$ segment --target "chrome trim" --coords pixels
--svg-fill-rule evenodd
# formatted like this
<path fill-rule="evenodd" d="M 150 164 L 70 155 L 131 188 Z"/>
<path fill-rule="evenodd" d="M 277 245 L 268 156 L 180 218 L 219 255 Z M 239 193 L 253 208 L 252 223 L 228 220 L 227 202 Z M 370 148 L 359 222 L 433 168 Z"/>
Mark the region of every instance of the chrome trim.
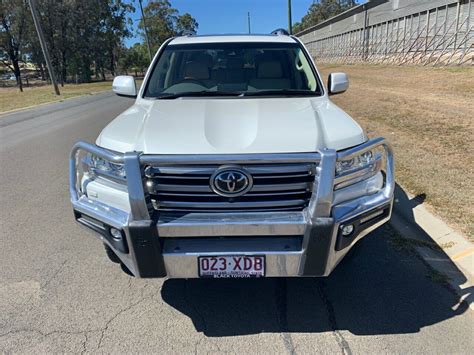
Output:
<path fill-rule="evenodd" d="M 165 184 L 158 184 L 152 181 L 148 181 L 146 186 L 154 192 L 152 193 L 162 193 L 179 191 L 183 193 L 190 192 L 212 193 L 210 186 L 200 185 L 187 185 Z M 299 192 L 299 190 L 310 190 L 313 184 L 313 183 L 304 182 L 302 183 L 278 184 L 259 185 L 253 186 L 251 194 L 256 193 L 263 192 L 267 192 L 271 191 L 277 193 L 283 191 L 290 191 Z"/>
<path fill-rule="evenodd" d="M 294 236 L 303 234 L 306 226 L 306 218 L 302 212 L 263 212 L 261 213 L 214 213 L 210 214 L 200 213 L 191 213 L 177 217 L 161 214 L 158 221 L 158 229 L 160 237 L 189 237 L 222 236 L 277 236 L 289 235 Z"/>
<path fill-rule="evenodd" d="M 143 185 L 143 175 L 139 160 L 140 154 L 133 152 L 129 152 L 124 154 L 124 165 L 127 178 L 127 183 L 131 212 L 131 220 L 149 220 L 150 216 L 147 205 Z"/>
<path fill-rule="evenodd" d="M 160 164 L 165 165 L 188 165 L 211 164 L 241 164 L 266 163 L 270 164 L 289 163 L 314 163 L 319 161 L 319 153 L 258 153 L 256 154 L 216 154 L 212 155 L 208 154 L 190 155 L 144 155 L 140 156 L 140 163 L 146 165 L 156 165 Z"/>
<path fill-rule="evenodd" d="M 312 195 L 312 188 L 314 184 L 317 162 L 312 163 L 273 164 L 260 164 L 220 165 L 216 164 L 200 166 L 192 165 L 174 165 L 170 166 L 156 165 L 150 165 L 144 169 L 147 177 L 146 187 L 153 205 L 159 212 L 170 211 L 193 213 L 209 211 L 224 212 L 235 212 L 247 210 L 251 213 L 260 210 L 274 211 L 275 208 L 293 210 L 297 209 L 302 210 L 308 205 Z M 224 193 L 215 186 L 215 179 L 218 174 L 227 171 L 235 171 L 235 177 L 240 173 L 248 177 L 248 185 L 239 193 Z M 220 188 L 225 190 L 225 184 Z"/>
<path fill-rule="evenodd" d="M 124 228 L 128 223 L 129 218 L 129 214 L 126 212 L 104 204 L 98 201 L 89 199 L 85 196 L 81 196 L 80 198 L 72 202 L 74 209 L 84 214 L 100 221 L 115 228 L 120 229 Z"/>
<path fill-rule="evenodd" d="M 158 174 L 178 175 L 193 174 L 197 174 L 212 175 L 216 169 L 215 166 L 192 166 L 175 164 L 177 166 L 167 166 L 169 165 L 162 166 L 158 165 L 148 166 L 145 170 L 145 175 L 148 177 L 153 177 Z M 246 167 L 246 171 L 251 174 L 262 174 L 275 172 L 274 167 L 261 165 L 257 166 L 250 165 Z M 280 173 L 290 173 L 303 171 L 302 167 L 305 162 L 301 162 L 303 164 L 293 165 L 278 164 L 278 169 Z M 313 164 L 319 161 L 319 157 L 310 163 L 307 163 L 307 171 L 311 171 L 314 173 Z"/>
<path fill-rule="evenodd" d="M 170 202 L 164 201 L 156 201 L 156 206 L 160 207 L 168 208 L 166 207 L 175 208 L 198 208 L 219 209 L 223 209 L 227 208 L 232 209 L 241 208 L 245 209 L 250 208 L 282 207 L 302 206 L 307 202 L 301 198 L 296 200 L 289 200 L 267 201 L 236 202 L 180 202 L 174 201 Z"/>
<path fill-rule="evenodd" d="M 308 207 L 308 215 L 314 217 L 329 217 L 331 212 L 334 187 L 334 178 L 336 162 L 336 151 L 331 149 L 326 149 L 321 152 L 321 161 L 317 169 L 317 177 L 315 180 L 315 184 L 313 196 Z"/>

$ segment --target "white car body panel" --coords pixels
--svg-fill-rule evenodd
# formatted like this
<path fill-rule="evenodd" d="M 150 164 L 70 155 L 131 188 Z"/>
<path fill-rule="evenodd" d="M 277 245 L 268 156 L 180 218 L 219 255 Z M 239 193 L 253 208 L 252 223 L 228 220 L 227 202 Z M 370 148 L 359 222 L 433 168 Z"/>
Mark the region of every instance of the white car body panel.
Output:
<path fill-rule="evenodd" d="M 172 100 L 141 100 L 118 117 L 105 128 L 96 141 L 99 146 L 120 152 L 133 151 L 140 151 L 146 154 L 222 154 L 311 152 L 325 148 L 340 150 L 363 143 L 367 138 L 360 126 L 326 97 L 312 98 L 184 98 Z"/>
<path fill-rule="evenodd" d="M 207 43 L 236 43 L 240 42 L 251 43 L 295 43 L 295 41 L 292 37 L 286 36 L 264 35 L 211 35 L 209 36 L 203 35 L 201 36 L 186 36 L 174 38 L 169 44 L 172 45 L 190 44 Z"/>

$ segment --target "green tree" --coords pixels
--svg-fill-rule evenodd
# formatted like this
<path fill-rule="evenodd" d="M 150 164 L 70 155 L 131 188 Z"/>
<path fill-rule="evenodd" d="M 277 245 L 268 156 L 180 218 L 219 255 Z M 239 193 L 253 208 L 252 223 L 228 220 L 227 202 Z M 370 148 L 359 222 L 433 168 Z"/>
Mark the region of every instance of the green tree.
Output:
<path fill-rule="evenodd" d="M 147 50 L 144 44 L 136 43 L 130 48 L 122 48 L 121 53 L 121 58 L 119 62 L 120 67 L 128 76 L 128 71 L 134 71 L 136 77 L 138 74 L 138 72 L 143 73 L 149 64 L 149 59 L 148 55 Z"/>
<path fill-rule="evenodd" d="M 19 63 L 21 60 L 22 52 L 25 47 L 25 39 L 27 31 L 32 28 L 30 19 L 31 18 L 28 5 L 26 0 L 0 0 L 0 53 L 3 62 L 14 74 L 20 91 L 23 91 L 23 88 Z"/>
<path fill-rule="evenodd" d="M 146 21 L 149 39 L 152 51 L 156 51 L 161 44 L 170 37 L 181 35 L 184 33 L 196 33 L 198 28 L 198 23 L 188 12 L 181 16 L 180 17 L 178 10 L 172 7 L 170 1 L 166 0 L 152 0 L 144 7 L 144 14 Z M 140 20 L 139 25 L 140 33 L 145 43 L 145 40 L 143 21 Z"/>
<path fill-rule="evenodd" d="M 197 22 L 189 13 L 185 13 L 177 18 L 175 32 L 176 30 L 176 35 L 180 35 L 179 36 L 188 34 L 196 34 L 197 32 L 198 26 L 199 26 Z"/>
<path fill-rule="evenodd" d="M 297 33 L 307 28 L 318 24 L 351 8 L 357 5 L 358 1 L 356 0 L 321 0 L 313 2 L 313 3 L 308 10 L 307 14 L 302 18 L 300 22 L 295 23 L 293 27 L 293 32 Z"/>

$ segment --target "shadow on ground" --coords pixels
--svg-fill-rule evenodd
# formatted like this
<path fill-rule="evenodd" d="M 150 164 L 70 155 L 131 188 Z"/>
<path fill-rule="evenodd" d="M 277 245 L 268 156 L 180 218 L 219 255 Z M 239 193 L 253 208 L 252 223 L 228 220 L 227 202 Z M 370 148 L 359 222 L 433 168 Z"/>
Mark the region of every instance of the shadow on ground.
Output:
<path fill-rule="evenodd" d="M 426 199 L 426 195 L 422 194 L 412 197 L 408 196 L 406 192 L 397 184 L 395 190 L 395 196 L 394 213 L 403 224 L 403 226 L 408 226 L 407 231 L 403 237 L 407 239 L 406 243 L 411 243 L 421 253 L 428 257 L 432 266 L 441 270 L 449 275 L 450 287 L 459 295 L 464 296 L 464 302 L 470 304 L 474 304 L 474 291 L 473 287 L 469 287 L 462 289 L 459 286 L 464 284 L 467 280 L 466 277 L 450 259 L 447 255 L 435 242 L 416 221 L 413 210 L 418 206 L 424 203 Z"/>
<path fill-rule="evenodd" d="M 162 287 L 162 298 L 168 304 L 191 318 L 197 331 L 211 337 L 255 334 L 265 332 L 322 332 L 338 330 L 347 330 L 356 335 L 399 334 L 419 332 L 421 328 L 446 320 L 466 312 L 468 306 L 443 284 L 432 277 L 432 271 L 411 250 L 397 248 L 393 241 L 397 234 L 387 225 L 367 236 L 360 244 L 354 254 L 339 265 L 330 277 L 322 279 L 314 278 L 294 278 L 247 280 L 215 280 L 209 279 L 167 280 Z"/>

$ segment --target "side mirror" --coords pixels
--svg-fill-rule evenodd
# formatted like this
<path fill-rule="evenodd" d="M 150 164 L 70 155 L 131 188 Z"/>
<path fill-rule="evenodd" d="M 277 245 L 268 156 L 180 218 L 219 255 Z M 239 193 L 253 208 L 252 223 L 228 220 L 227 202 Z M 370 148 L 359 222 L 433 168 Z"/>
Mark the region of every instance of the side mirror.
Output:
<path fill-rule="evenodd" d="M 348 77 L 346 73 L 338 72 L 340 73 L 331 73 L 328 78 L 328 89 L 329 95 L 333 95 L 345 92 L 348 88 L 349 86 L 349 82 Z"/>
<path fill-rule="evenodd" d="M 112 86 L 113 90 L 116 94 L 120 96 L 131 97 L 135 98 L 137 97 L 137 93 L 135 81 L 134 77 L 130 76 L 118 76 L 114 78 Z"/>

